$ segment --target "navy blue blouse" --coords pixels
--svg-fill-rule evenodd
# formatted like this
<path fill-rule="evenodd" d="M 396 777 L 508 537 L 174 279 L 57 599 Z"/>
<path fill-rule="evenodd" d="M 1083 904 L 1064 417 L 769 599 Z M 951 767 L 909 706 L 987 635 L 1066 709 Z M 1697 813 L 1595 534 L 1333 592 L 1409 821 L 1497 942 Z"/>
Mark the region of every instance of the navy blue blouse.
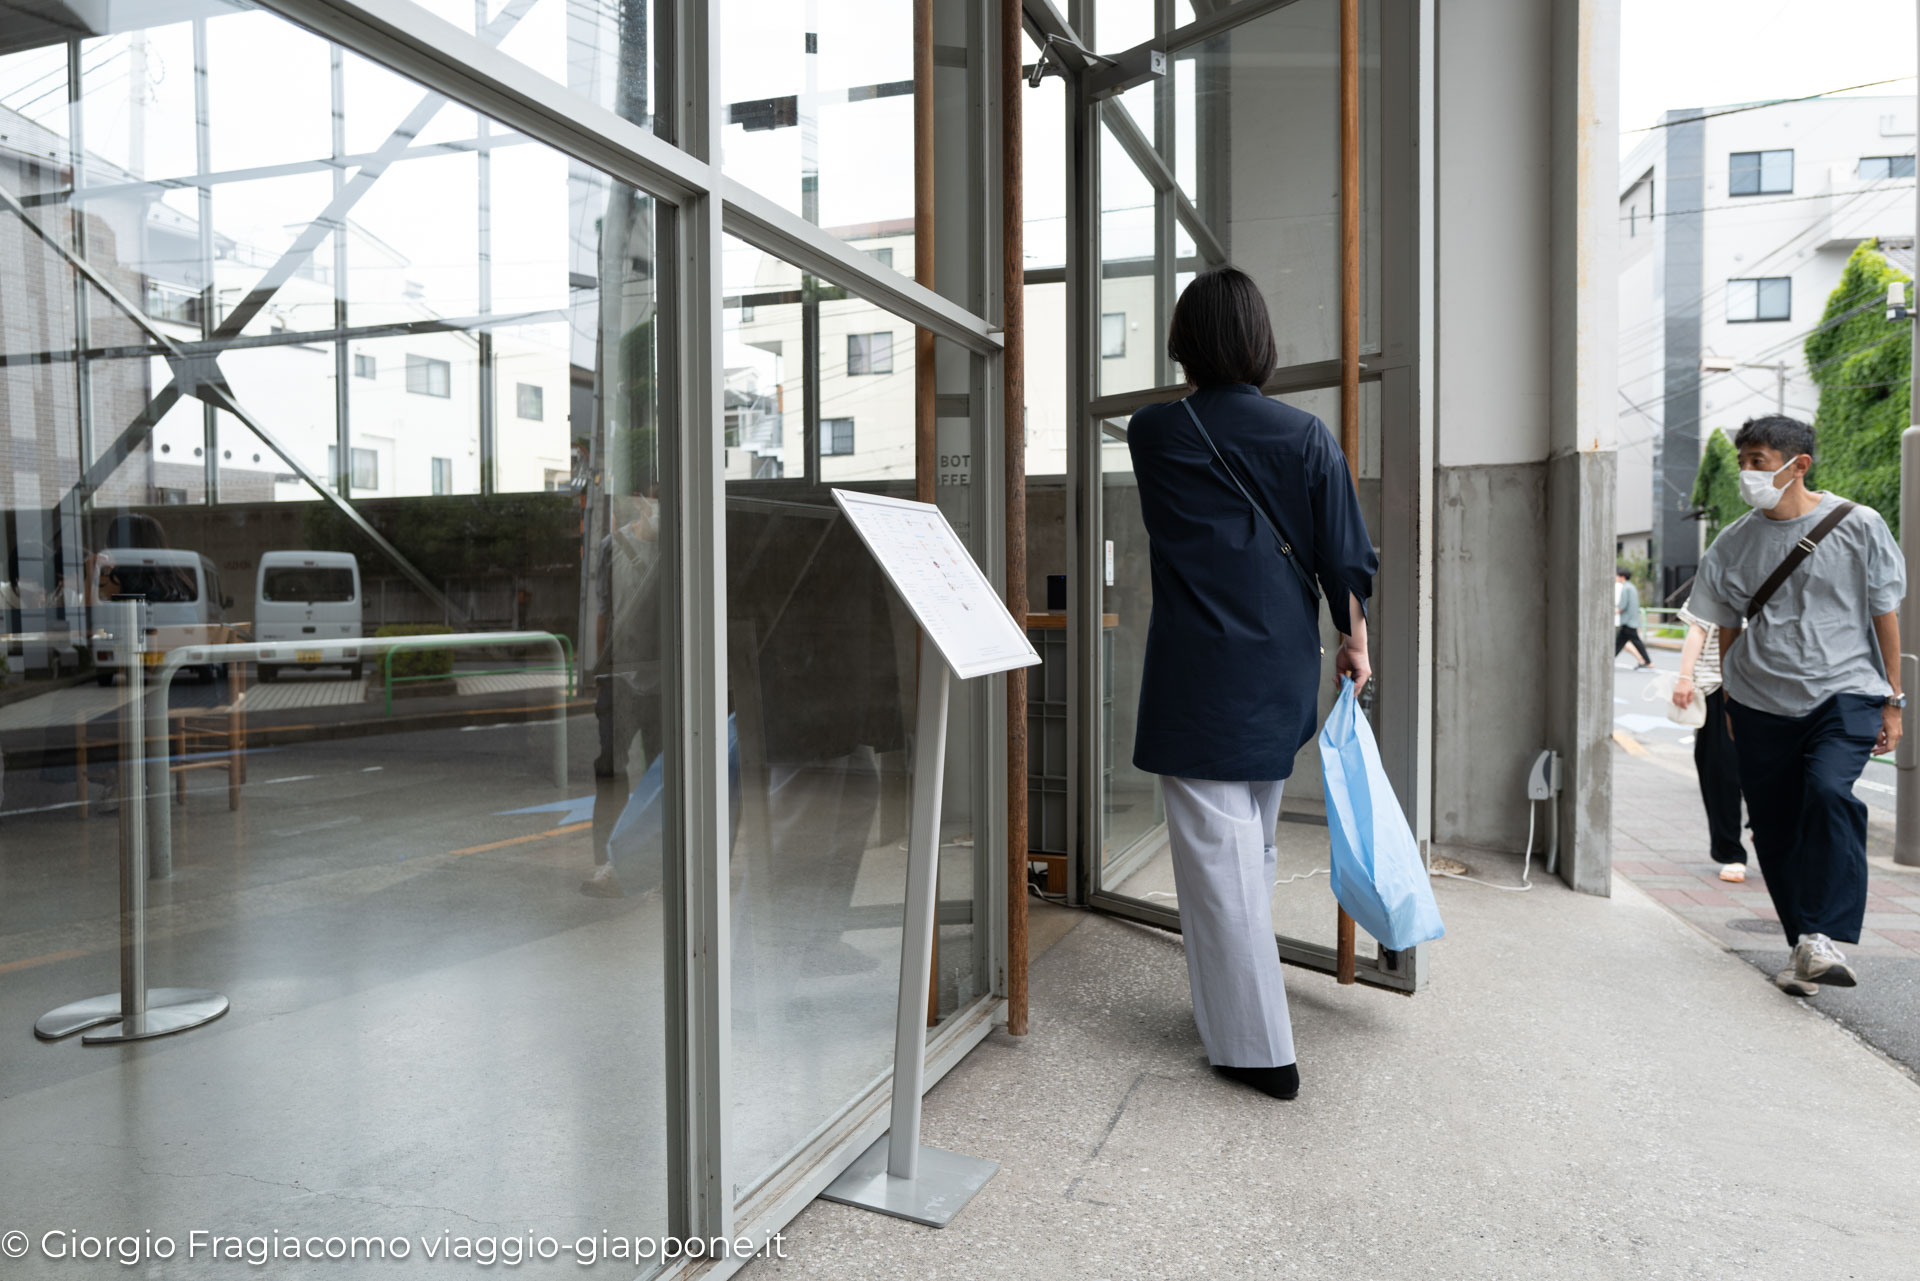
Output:
<path fill-rule="evenodd" d="M 1128 439 L 1150 550 L 1153 602 L 1144 662 L 1133 763 L 1146 772 L 1199 779 L 1273 781 L 1289 777 L 1296 753 L 1317 731 L 1317 692 L 1322 673 L 1317 602 L 1299 573 L 1285 561 L 1271 534 L 1227 476 L 1179 401 L 1142 408 L 1130 419 Z M 1241 481 L 1256 497 L 1324 591 L 1337 630 L 1349 630 L 1348 593 L 1366 602 L 1378 564 L 1344 456 L 1325 424 L 1310 414 L 1263 396 L 1252 384 L 1224 384 L 1192 394 L 1192 407 Z"/>

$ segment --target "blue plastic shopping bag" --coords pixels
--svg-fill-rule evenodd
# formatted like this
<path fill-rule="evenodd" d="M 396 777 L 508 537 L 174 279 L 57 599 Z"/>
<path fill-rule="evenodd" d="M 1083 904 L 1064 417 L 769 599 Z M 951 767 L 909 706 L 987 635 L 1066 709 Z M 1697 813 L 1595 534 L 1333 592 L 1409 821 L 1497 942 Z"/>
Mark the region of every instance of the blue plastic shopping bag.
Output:
<path fill-rule="evenodd" d="M 1331 836 L 1330 879 L 1334 895 L 1343 909 L 1384 947 L 1398 951 L 1441 937 L 1445 932 L 1416 842 L 1385 774 L 1370 727 L 1358 709 L 1351 679 L 1343 679 L 1341 692 L 1319 736 L 1328 824 Z"/>
<path fill-rule="evenodd" d="M 664 756 L 656 756 L 635 786 L 607 839 L 607 850 L 623 892 L 632 895 L 661 887 L 664 870 Z M 733 715 L 728 717 L 728 772 L 730 823 L 737 831 L 740 802 L 740 770 L 737 731 Z"/>

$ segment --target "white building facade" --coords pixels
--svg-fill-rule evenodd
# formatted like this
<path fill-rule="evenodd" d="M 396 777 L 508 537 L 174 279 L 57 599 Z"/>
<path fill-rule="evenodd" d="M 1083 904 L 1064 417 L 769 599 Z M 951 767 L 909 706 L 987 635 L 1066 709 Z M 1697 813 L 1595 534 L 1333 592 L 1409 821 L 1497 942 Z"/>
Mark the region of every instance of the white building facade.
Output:
<path fill-rule="evenodd" d="M 1773 411 L 1812 421 L 1819 392 L 1802 353 L 1854 248 L 1868 238 L 1897 249 L 1911 246 L 1914 234 L 1915 113 L 1912 97 L 1875 96 L 1668 111 L 1621 163 L 1619 182 L 1619 481 L 1616 503 L 1618 551 L 1654 561 L 1660 593 L 1672 592 L 1691 576 L 1701 549 L 1700 522 L 1690 518 L 1692 483 L 1704 443 L 1714 429 L 1732 433 L 1748 418 Z"/>

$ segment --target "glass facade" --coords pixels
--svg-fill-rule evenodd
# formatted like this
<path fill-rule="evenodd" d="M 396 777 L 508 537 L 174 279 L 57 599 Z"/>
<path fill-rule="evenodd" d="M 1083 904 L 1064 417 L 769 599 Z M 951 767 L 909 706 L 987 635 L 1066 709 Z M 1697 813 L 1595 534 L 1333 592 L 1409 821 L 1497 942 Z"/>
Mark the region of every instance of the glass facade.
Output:
<path fill-rule="evenodd" d="M 340 1204 L 378 1204 L 384 1236 L 432 1237 L 452 1218 L 554 1234 L 765 1236 L 882 1129 L 891 1074 L 919 658 L 915 626 L 835 507 L 833 487 L 935 501 L 993 579 L 1004 567 L 1000 181 L 993 101 L 996 5 L 941 0 L 916 66 L 913 5 L 744 4 L 713 12 L 689 0 L 184 0 L 67 41 L 0 53 L 0 524 L 6 647 L 0 673 L 0 986 L 0 1147 L 47 1157 L 0 1165 L 0 1204 L 51 1215 L 84 1188 L 152 1220 L 255 1232 L 338 1229 Z M 1163 342 L 1169 305 L 1193 270 L 1230 256 L 1254 270 L 1283 325 L 1283 395 L 1337 419 L 1335 5 L 1301 0 L 1171 49 L 1166 76 L 1095 99 L 1089 71 L 1026 90 L 1028 593 L 1063 572 L 1103 624 L 1059 626 L 1049 645 L 1047 787 L 1108 895 L 1141 893 L 1165 863 L 1154 780 L 1124 766 L 1151 592 L 1123 436 L 1130 408 L 1178 388 Z M 948 727 L 927 1053 L 934 1080 L 992 1028 L 1006 987 L 1005 688 L 986 679 L 955 686 Z M 114 989 L 136 911 L 147 988 L 202 988 L 225 1013 L 154 1044 L 86 1044 L 48 1013 Z M 1379 304 L 1387 232 L 1368 194 L 1365 424 L 1377 464 L 1405 419 L 1385 390 L 1410 367 Z M 1093 46 L 1116 51 L 1196 20 L 1185 2 L 1071 5 Z M 1366 174 L 1380 172 L 1381 52 L 1366 3 Z M 1380 510 L 1380 471 L 1361 468 L 1370 515 Z"/>
<path fill-rule="evenodd" d="M 989 326 L 985 63 L 948 59 L 916 90 L 909 5 L 858 19 L 784 5 L 702 37 L 703 7 L 512 0 L 380 6 L 406 39 L 371 45 L 341 5 L 338 28 L 299 26 L 265 7 L 207 1 L 0 57 L 0 404 L 11 466 L 0 477 L 6 648 L 0 671 L 0 1002 L 4 1146 L 49 1154 L 0 1172 L 0 1201 L 51 1214 L 84 1188 L 160 1224 L 220 1220 L 235 1232 L 338 1230 L 340 1203 L 379 1203 L 382 1236 L 436 1237 L 450 1218 L 576 1236 L 763 1235 L 792 1214 L 780 1183 L 875 1122 L 892 1067 L 918 632 L 830 498 L 835 484 L 911 498 L 924 484 L 990 566 L 999 345 Z M 929 1047 L 950 1059 L 985 1034 L 993 1011 L 1005 839 L 991 809 L 1004 697 L 961 688 L 950 718 Z M 143 1025 L 42 1017 L 115 987 L 123 925 L 136 920 L 147 989 L 202 988 L 215 1019 L 144 1047 L 81 1042 Z M 781 206 L 750 231 L 712 238 L 716 190 L 691 190 L 654 140 L 680 146 Z M 933 167 L 943 299 L 915 284 L 914 164 Z M 674 120 L 673 76 L 703 74 L 685 51 L 718 45 L 723 120 Z M 554 112 L 607 112 L 644 127 L 609 148 L 541 134 Z M 985 51 L 985 4 L 942 6 L 939 38 Z M 931 153 L 913 144 L 918 92 L 947 110 Z M 850 257 L 790 253 L 822 226 Z"/>
<path fill-rule="evenodd" d="M 128 810 L 144 817 L 146 971 L 151 986 L 205 985 L 232 1003 L 224 1019 L 141 1052 L 6 1036 L 0 1131 L 50 1162 L 8 1162 L 0 1197 L 25 1211 L 88 1189 L 159 1222 L 201 1222 L 216 1208 L 241 1231 L 339 1229 L 334 1198 L 398 1202 L 381 1234 L 438 1235 L 452 1216 L 506 1223 L 532 1203 L 555 1206 L 555 1226 L 616 1223 L 666 1233 L 679 1158 L 667 1143 L 668 913 L 658 778 L 680 771 L 659 670 L 674 631 L 675 562 L 659 528 L 681 501 L 660 460 L 679 424 L 662 413 L 654 204 L 641 193 L 267 13 L 204 5 L 188 20 L 0 58 L 0 167 L 7 469 L 0 479 L 8 638 L 0 721 L 6 768 L 0 812 L 0 964 L 5 1022 L 22 1033 L 44 1012 L 113 985 Z M 125 730 L 130 704 L 145 714 L 145 748 Z"/>

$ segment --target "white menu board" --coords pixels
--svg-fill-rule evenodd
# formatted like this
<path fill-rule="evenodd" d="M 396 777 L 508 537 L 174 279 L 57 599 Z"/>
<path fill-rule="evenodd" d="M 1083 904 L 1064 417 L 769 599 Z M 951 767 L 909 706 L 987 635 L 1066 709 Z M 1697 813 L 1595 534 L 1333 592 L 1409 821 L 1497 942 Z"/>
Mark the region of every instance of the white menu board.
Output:
<path fill-rule="evenodd" d="M 955 675 L 965 679 L 1037 664 L 1042 660 L 941 512 L 933 505 L 837 489 L 830 492 Z"/>

